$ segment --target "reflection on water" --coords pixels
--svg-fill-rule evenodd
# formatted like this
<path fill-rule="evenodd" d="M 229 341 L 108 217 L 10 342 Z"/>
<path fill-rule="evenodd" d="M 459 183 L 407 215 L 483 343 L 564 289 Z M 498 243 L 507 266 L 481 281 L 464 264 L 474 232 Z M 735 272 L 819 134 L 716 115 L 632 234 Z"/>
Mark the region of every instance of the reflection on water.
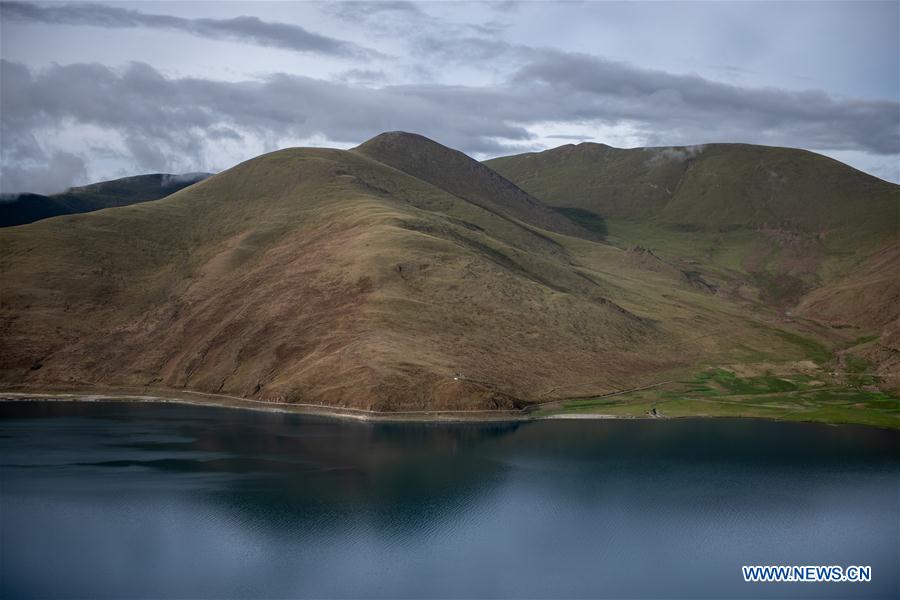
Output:
<path fill-rule="evenodd" d="M 723 597 L 896 597 L 900 591 L 898 564 L 900 437 L 894 432 L 863 428 L 732 420 L 642 421 L 568 421 L 496 424 L 375 424 L 291 415 L 172 405 L 46 403 L 0 403 L 0 596 L 5 597 L 424 597 Z M 871 564 L 872 584 L 744 584 L 739 573 L 741 564 Z"/>

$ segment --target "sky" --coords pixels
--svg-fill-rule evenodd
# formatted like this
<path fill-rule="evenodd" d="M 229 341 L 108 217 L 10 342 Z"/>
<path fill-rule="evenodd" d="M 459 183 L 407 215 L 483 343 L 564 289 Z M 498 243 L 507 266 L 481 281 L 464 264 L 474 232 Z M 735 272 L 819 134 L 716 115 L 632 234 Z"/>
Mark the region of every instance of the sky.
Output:
<path fill-rule="evenodd" d="M 886 180 L 900 182 L 900 2 L 328 2 L 206 2 L 28 3 L 0 2 L 0 192 L 54 193 L 73 185 L 142 173 L 218 172 L 265 152 L 291 146 L 353 147 L 386 130 L 417 132 L 480 159 L 589 141 L 620 147 L 690 145 L 717 142 L 742 142 L 802 148 L 825 154 Z"/>

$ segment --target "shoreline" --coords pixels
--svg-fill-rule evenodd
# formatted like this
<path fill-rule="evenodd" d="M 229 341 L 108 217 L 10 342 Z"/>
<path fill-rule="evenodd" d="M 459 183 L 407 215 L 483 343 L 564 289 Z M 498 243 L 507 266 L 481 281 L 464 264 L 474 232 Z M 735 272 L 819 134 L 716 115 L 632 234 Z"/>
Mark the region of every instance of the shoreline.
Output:
<path fill-rule="evenodd" d="M 537 415 L 546 406 L 565 401 L 561 399 L 540 401 L 519 409 L 423 410 L 389 412 L 318 404 L 268 401 L 185 389 L 115 386 L 98 388 L 85 386 L 53 386 L 39 390 L 26 385 L 15 385 L 10 388 L 0 388 L 0 402 L 15 401 L 54 401 L 166 403 L 309 415 L 374 422 L 519 422 L 543 420 L 600 419 L 604 420 L 667 419 L 665 415 L 622 415 L 598 413 L 556 413 Z M 666 381 L 635 388 L 615 391 L 596 396 L 603 398 L 666 385 L 673 382 Z"/>
<path fill-rule="evenodd" d="M 526 410 L 512 410 L 492 409 L 453 411 L 432 410 L 385 412 L 314 404 L 275 402 L 256 400 L 227 395 L 185 390 L 174 390 L 123 388 L 119 391 L 107 388 L 101 391 L 93 390 L 60 389 L 51 391 L 17 390 L 0 390 L 0 402 L 38 402 L 43 401 L 66 402 L 127 402 L 189 405 L 315 416 L 364 422 L 425 422 L 448 423 L 481 422 L 523 422 L 545 420 L 570 420 L 577 419 L 604 420 L 667 419 L 663 416 L 642 416 L 595 413 L 535 415 Z M 533 408 L 540 409 L 540 403 Z"/>
<path fill-rule="evenodd" d="M 45 392 L 0 390 L 0 402 L 37 402 L 44 401 L 67 402 L 126 402 L 191 405 L 288 414 L 297 414 L 369 422 L 507 422 L 530 421 L 538 419 L 521 411 L 495 410 L 451 411 L 410 411 L 384 412 L 310 404 L 261 401 L 232 396 L 190 391 L 186 390 L 175 392 L 155 390 L 149 393 L 136 393 L 132 390 L 112 394 L 110 389 L 100 393 L 89 391 L 59 391 Z M 598 415 L 605 418 L 633 418 Z"/>
<path fill-rule="evenodd" d="M 13 402 L 91 402 L 99 403 L 128 402 L 152 404 L 175 404 L 287 414 L 295 414 L 361 422 L 430 423 L 491 423 L 530 422 L 554 420 L 652 420 L 661 421 L 691 419 L 744 419 L 789 423 L 804 423 L 813 425 L 870 427 L 898 431 L 896 427 L 886 427 L 873 424 L 784 419 L 756 416 L 732 415 L 623 415 L 583 412 L 542 414 L 532 414 L 524 410 L 419 411 L 389 412 L 370 411 L 365 409 L 335 407 L 311 404 L 272 402 L 186 390 L 148 390 L 144 394 L 132 388 L 116 393 L 108 388 L 98 392 L 87 390 L 24 391 L 0 390 L 0 403 Z"/>

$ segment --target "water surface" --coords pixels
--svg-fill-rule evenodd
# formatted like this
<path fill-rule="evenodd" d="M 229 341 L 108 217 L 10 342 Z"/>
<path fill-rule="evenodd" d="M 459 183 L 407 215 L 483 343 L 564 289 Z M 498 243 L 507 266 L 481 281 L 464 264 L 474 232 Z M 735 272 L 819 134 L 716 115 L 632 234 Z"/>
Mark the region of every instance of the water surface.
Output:
<path fill-rule="evenodd" d="M 187 406 L 118 403 L 0 402 L 0 595 L 4 597 L 662 597 L 900 597 L 900 434 L 871 428 L 742 420 L 612 421 L 554 421 L 500 424 L 376 424 L 294 415 Z M 746 584 L 740 574 L 742 564 L 872 565 L 873 581 L 867 584 Z"/>

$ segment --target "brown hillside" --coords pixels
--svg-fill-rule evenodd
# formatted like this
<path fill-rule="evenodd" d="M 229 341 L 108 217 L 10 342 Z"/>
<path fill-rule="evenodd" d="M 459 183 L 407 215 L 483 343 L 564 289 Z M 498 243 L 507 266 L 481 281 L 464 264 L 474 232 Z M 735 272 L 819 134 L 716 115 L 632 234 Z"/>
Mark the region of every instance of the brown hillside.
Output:
<path fill-rule="evenodd" d="M 768 314 L 749 312 L 672 261 L 659 268 L 659 256 L 629 254 L 609 245 L 536 227 L 539 219 L 555 213 L 470 161 L 451 158 L 434 170 L 396 167 L 399 161 L 365 150 L 287 149 L 258 157 L 159 201 L 55 219 L 0 231 L 0 276 L 4 282 L 0 304 L 0 380 L 6 388 L 137 387 L 196 390 L 264 400 L 383 410 L 488 409 L 517 407 L 549 399 L 598 394 L 658 381 L 711 364 L 804 360 L 819 345 L 806 339 L 823 333 L 808 327 L 789 335 Z M 413 166 L 422 158 L 422 143 L 413 138 L 408 149 Z M 395 158 L 404 153 L 395 136 L 390 143 Z M 826 331 L 825 344 L 838 339 Z"/>
<path fill-rule="evenodd" d="M 376 136 L 353 150 L 438 187 L 447 192 L 481 207 L 549 231 L 592 238 L 590 233 L 538 200 L 523 191 L 513 183 L 463 153 L 446 147 L 420 135 L 403 132 L 388 132 Z"/>
<path fill-rule="evenodd" d="M 159 202 L 44 222 L 3 232 L 3 380 L 34 385 L 112 385 L 180 387 L 266 399 L 379 409 L 509 407 L 531 399 L 551 384 L 656 370 L 670 365 L 671 360 L 645 357 L 627 347 L 659 338 L 657 328 L 605 298 L 603 288 L 575 270 L 561 252 L 524 251 L 528 238 L 544 239 L 504 218 L 373 161 L 348 152 L 294 149 L 259 157 Z M 388 183 L 403 189 L 390 198 L 370 190 Z M 454 382 L 457 371 L 468 379 Z M 439 215 L 426 208 L 443 207 Z"/>

